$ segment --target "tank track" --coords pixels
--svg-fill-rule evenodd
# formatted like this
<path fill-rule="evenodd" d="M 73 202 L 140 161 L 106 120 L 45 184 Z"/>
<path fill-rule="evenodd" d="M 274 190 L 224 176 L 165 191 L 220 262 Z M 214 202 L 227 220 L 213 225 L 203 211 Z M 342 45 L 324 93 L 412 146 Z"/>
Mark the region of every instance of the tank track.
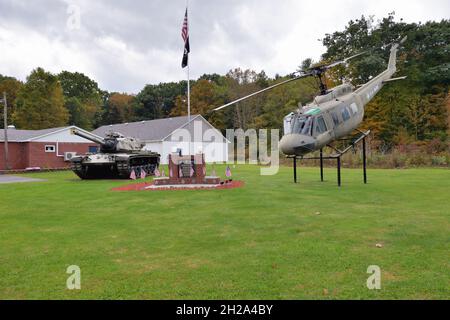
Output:
<path fill-rule="evenodd" d="M 145 170 L 146 175 L 154 175 L 156 169 L 159 165 L 160 160 L 159 156 L 137 155 L 131 156 L 125 160 L 118 160 L 113 164 L 103 164 L 89 165 L 85 164 L 81 161 L 72 161 L 72 171 L 79 177 L 84 180 L 99 179 L 130 179 L 131 172 L 135 169 L 136 176 L 140 176 L 141 170 Z"/>
<path fill-rule="evenodd" d="M 117 161 L 116 166 L 118 174 L 122 179 L 129 179 L 131 174 L 132 170 L 135 170 L 137 176 L 140 176 L 142 170 L 146 171 L 146 175 L 154 175 L 156 170 L 159 166 L 159 157 L 139 156 L 132 156 L 127 160 L 121 161 Z"/>

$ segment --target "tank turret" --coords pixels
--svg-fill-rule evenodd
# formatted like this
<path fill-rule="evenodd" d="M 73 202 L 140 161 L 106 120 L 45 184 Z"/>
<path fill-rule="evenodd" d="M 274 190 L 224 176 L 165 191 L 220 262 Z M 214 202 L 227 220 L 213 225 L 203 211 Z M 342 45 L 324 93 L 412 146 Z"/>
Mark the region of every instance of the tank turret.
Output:
<path fill-rule="evenodd" d="M 80 131 L 76 129 L 72 129 L 72 134 L 79 136 L 94 142 L 100 145 L 100 152 L 107 153 L 137 152 L 140 152 L 145 145 L 139 139 L 131 137 L 124 137 L 121 133 L 115 132 L 107 132 L 105 138 L 101 138 L 89 133 Z"/>
<path fill-rule="evenodd" d="M 117 132 L 109 132 L 102 138 L 84 131 L 81 131 L 74 128 L 71 133 L 94 142 L 100 146 L 100 152 L 93 154 L 87 154 L 83 156 L 76 156 L 71 159 L 72 169 L 80 178 L 84 179 L 107 178 L 129 178 L 133 169 L 138 177 L 143 170 L 148 175 L 153 175 L 160 162 L 160 155 L 155 152 L 142 150 L 145 145 L 139 139 L 131 137 L 126 137 Z"/>

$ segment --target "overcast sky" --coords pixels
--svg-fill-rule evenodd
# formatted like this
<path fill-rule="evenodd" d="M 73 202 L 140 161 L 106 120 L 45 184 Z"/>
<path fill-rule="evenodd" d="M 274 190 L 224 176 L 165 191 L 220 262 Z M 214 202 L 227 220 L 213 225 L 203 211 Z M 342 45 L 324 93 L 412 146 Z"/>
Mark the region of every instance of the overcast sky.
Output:
<path fill-rule="evenodd" d="M 12 0 L 0 0 L 0 74 L 14 76 L 24 81 L 31 70 L 39 66 L 54 73 L 65 70 L 82 72 L 98 82 L 101 88 L 111 91 L 138 93 L 146 84 L 181 80 L 186 78 L 186 69 L 181 69 L 183 43 L 180 35 L 186 0 Z M 373 14 L 378 20 L 394 10 L 397 17 L 409 22 L 415 22 L 450 18 L 450 0 L 444 0 L 379 0 L 375 1 L 357 0 L 323 1 L 279 0 L 189 0 L 191 53 L 190 58 L 191 78 L 196 78 L 205 73 L 214 73 L 224 74 L 229 70 L 236 67 L 264 70 L 271 76 L 277 73 L 286 74 L 294 71 L 303 59 L 311 57 L 317 61 L 324 49 L 318 40 L 328 33 L 343 29 L 349 20 Z"/>

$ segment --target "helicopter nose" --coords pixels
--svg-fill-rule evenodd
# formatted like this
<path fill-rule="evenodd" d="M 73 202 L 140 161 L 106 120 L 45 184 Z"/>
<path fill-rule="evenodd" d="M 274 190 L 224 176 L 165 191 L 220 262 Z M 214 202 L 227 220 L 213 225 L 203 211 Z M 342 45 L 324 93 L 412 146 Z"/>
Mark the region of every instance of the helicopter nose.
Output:
<path fill-rule="evenodd" d="M 314 151 L 315 141 L 313 137 L 305 135 L 297 134 L 290 134 L 282 137 L 280 141 L 280 148 L 284 155 L 296 155 L 300 156 L 308 153 Z"/>

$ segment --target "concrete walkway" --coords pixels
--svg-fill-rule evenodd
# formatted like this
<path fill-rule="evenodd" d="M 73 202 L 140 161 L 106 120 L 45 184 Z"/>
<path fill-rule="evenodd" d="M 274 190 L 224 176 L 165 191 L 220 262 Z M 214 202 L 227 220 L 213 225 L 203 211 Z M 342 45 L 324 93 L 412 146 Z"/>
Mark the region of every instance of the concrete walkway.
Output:
<path fill-rule="evenodd" d="M 0 184 L 18 183 L 29 182 L 36 182 L 47 181 L 42 179 L 37 179 L 24 177 L 7 175 L 0 175 Z"/>

